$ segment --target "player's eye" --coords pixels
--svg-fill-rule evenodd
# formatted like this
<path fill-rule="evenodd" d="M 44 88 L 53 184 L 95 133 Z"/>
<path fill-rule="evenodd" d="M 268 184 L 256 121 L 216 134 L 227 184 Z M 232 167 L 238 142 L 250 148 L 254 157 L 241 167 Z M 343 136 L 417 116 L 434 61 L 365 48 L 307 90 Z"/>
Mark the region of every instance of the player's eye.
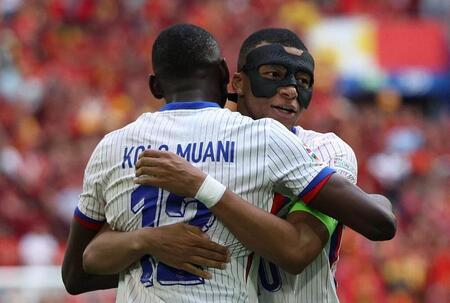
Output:
<path fill-rule="evenodd" d="M 298 72 L 296 75 L 296 79 L 298 83 L 302 88 L 306 89 L 310 88 L 311 84 L 311 77 L 307 74 L 303 72 Z"/>
<path fill-rule="evenodd" d="M 271 71 L 269 72 L 265 72 L 263 75 L 263 76 L 272 80 L 278 80 L 282 79 L 281 75 L 282 74 L 276 71 Z"/>
<path fill-rule="evenodd" d="M 284 79 L 286 75 L 286 70 L 284 67 L 275 65 L 262 65 L 259 69 L 259 73 L 262 77 L 270 80 L 274 80 L 276 81 Z"/>

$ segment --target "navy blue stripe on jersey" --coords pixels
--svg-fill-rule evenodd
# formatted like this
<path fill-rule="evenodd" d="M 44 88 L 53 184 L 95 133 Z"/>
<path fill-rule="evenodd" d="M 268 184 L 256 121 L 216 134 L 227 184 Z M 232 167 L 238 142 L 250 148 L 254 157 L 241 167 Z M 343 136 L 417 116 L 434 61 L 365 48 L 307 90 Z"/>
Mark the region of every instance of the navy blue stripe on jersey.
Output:
<path fill-rule="evenodd" d="M 329 167 L 324 167 L 317 175 L 307 186 L 299 195 L 300 199 L 302 199 L 305 204 L 309 203 L 314 197 L 315 195 L 311 197 L 307 195 L 314 192 L 318 192 L 318 191 L 325 183 L 321 181 L 323 181 L 329 177 L 332 174 L 336 172 L 335 170 Z"/>
<path fill-rule="evenodd" d="M 341 243 L 342 234 L 344 226 L 342 223 L 339 223 L 334 232 L 331 238 L 330 243 L 329 254 L 329 258 L 330 266 L 332 266 L 338 259 L 339 255 L 339 251 Z"/>
<path fill-rule="evenodd" d="M 99 221 L 88 217 L 81 212 L 77 206 L 74 212 L 74 216 L 77 221 L 85 227 L 92 230 L 97 230 L 101 228 L 106 221 Z"/>
<path fill-rule="evenodd" d="M 176 110 L 185 109 L 198 109 L 215 107 L 220 108 L 219 104 L 213 102 L 201 101 L 190 102 L 188 101 L 178 101 L 176 102 L 168 103 L 161 108 L 160 111 Z"/>

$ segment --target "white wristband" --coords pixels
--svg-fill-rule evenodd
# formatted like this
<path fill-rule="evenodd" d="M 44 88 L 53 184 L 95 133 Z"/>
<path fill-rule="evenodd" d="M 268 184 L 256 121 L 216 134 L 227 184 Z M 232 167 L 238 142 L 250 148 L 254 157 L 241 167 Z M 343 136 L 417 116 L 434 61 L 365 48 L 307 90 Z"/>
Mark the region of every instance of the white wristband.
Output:
<path fill-rule="evenodd" d="M 212 177 L 208 175 L 200 187 L 194 198 L 205 204 L 206 207 L 210 208 L 214 206 L 222 197 L 226 189 L 226 187 L 218 181 Z"/>

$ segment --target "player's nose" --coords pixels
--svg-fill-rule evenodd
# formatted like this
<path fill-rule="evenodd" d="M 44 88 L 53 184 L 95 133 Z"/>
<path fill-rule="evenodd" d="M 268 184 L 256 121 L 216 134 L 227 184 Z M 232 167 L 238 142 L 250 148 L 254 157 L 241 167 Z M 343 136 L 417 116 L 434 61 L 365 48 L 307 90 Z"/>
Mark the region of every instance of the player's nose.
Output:
<path fill-rule="evenodd" d="M 290 100 L 295 99 L 299 96 L 295 87 L 291 85 L 292 86 L 286 86 L 280 87 L 278 88 L 278 92 L 282 97 Z"/>

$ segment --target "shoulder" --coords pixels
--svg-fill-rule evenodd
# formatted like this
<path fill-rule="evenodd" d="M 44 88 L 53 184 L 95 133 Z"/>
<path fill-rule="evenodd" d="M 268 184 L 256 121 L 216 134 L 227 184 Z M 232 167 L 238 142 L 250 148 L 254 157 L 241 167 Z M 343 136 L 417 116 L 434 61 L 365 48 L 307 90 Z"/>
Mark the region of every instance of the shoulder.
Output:
<path fill-rule="evenodd" d="M 240 114 L 242 113 L 231 111 L 228 109 L 213 109 L 212 112 L 219 116 L 223 116 L 228 118 L 229 120 L 230 118 L 230 123 L 231 123 L 237 126 L 241 126 L 254 124 L 258 124 L 260 120 L 255 120 L 250 117 Z"/>
<path fill-rule="evenodd" d="M 276 132 L 277 133 L 281 133 L 285 134 L 290 132 L 282 124 L 275 120 L 270 118 L 253 119 L 253 118 L 243 115 L 238 112 L 233 112 L 227 109 L 221 110 L 215 110 L 222 115 L 226 116 L 226 119 L 222 119 L 223 125 L 225 127 L 234 129 L 240 132 L 257 133 L 263 133 L 268 134 Z"/>
<path fill-rule="evenodd" d="M 319 157 L 323 161 L 329 166 L 334 168 L 342 175 L 351 181 L 355 183 L 357 176 L 357 167 L 358 167 L 356 155 L 350 145 L 334 133 L 330 132 L 326 133 L 322 133 L 310 130 L 306 130 L 300 127 L 296 127 L 295 130 L 296 135 L 303 140 L 305 144 L 311 148 Z"/>
<path fill-rule="evenodd" d="M 128 124 L 121 128 L 111 131 L 105 135 L 99 142 L 95 148 L 94 153 L 100 153 L 106 150 L 113 150 L 119 147 L 118 142 L 125 141 L 130 138 L 132 134 L 142 127 L 142 125 L 139 120 L 140 120 L 142 116 L 136 120 Z"/>
<path fill-rule="evenodd" d="M 127 124 L 121 128 L 111 131 L 105 135 L 103 139 L 104 143 L 108 143 L 111 141 L 117 140 L 119 138 L 124 138 L 137 130 L 141 129 L 146 127 L 146 125 L 150 119 L 158 114 L 159 113 L 143 113 L 135 120 Z"/>
<path fill-rule="evenodd" d="M 320 146 L 329 145 L 335 148 L 334 152 L 338 153 L 343 154 L 341 153 L 354 155 L 354 151 L 353 150 L 348 143 L 347 143 L 341 138 L 334 133 L 331 132 L 322 134 L 318 133 L 317 134 L 316 138 L 318 146 Z"/>
<path fill-rule="evenodd" d="M 283 124 L 276 120 L 271 118 L 265 118 L 258 120 L 268 126 L 267 127 L 276 132 L 279 132 L 286 135 L 287 134 L 290 136 L 294 135 L 294 132 L 293 132 L 287 128 Z"/>
<path fill-rule="evenodd" d="M 307 130 L 298 126 L 294 128 L 294 133 L 308 145 L 311 149 L 317 150 L 326 148 L 330 156 L 337 155 L 344 155 L 355 156 L 354 152 L 350 145 L 337 135 L 334 132 L 322 133 L 311 130 Z"/>
<path fill-rule="evenodd" d="M 293 130 L 289 129 L 278 121 L 270 118 L 263 118 L 265 119 L 260 119 L 261 123 L 265 123 L 265 127 L 270 139 L 276 142 L 282 142 L 286 144 L 290 144 L 302 146 L 304 145 L 301 139 L 295 134 Z"/>

